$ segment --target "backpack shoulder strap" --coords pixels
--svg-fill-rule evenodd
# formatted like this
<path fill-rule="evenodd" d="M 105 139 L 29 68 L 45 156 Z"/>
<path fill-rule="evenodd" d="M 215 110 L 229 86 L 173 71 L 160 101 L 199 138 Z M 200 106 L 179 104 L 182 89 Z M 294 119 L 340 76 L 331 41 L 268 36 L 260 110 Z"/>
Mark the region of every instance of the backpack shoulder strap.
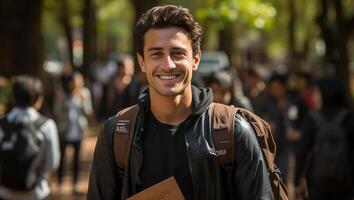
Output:
<path fill-rule="evenodd" d="M 345 118 L 349 112 L 347 109 L 342 109 L 344 110 L 341 110 L 334 116 L 332 120 L 327 120 L 320 111 L 313 111 L 309 114 L 311 115 L 315 122 L 317 127 L 319 127 L 323 126 L 323 125 L 328 123 L 332 123 L 336 125 L 340 126 L 342 122 Z"/>
<path fill-rule="evenodd" d="M 212 103 L 209 108 L 209 116 L 211 120 L 212 130 L 212 134 L 211 134 L 213 142 L 214 149 L 218 160 L 222 168 L 226 173 L 226 178 L 228 191 L 233 191 L 233 169 L 235 157 L 235 147 L 234 126 L 234 122 L 235 116 L 237 109 L 234 107 L 221 104 L 217 103 Z"/>
<path fill-rule="evenodd" d="M 47 122 L 48 118 L 42 115 L 40 115 L 38 119 L 37 119 L 33 122 L 35 130 L 36 129 L 38 129 Z"/>
<path fill-rule="evenodd" d="M 234 123 L 235 115 L 237 111 L 237 107 L 227 106 L 222 104 L 216 103 L 212 103 L 210 107 L 209 114 L 211 116 L 212 128 L 212 136 L 215 152 L 221 165 L 225 168 L 232 165 L 234 161 L 235 148 L 234 127 Z"/>
<path fill-rule="evenodd" d="M 134 105 L 132 106 L 124 109 L 120 111 L 116 114 L 117 119 L 114 132 L 114 144 L 113 142 L 114 148 L 114 153 L 116 162 L 118 166 L 124 169 L 128 162 L 129 154 L 133 137 L 134 133 L 136 119 L 139 111 L 139 107 L 138 105 Z"/>

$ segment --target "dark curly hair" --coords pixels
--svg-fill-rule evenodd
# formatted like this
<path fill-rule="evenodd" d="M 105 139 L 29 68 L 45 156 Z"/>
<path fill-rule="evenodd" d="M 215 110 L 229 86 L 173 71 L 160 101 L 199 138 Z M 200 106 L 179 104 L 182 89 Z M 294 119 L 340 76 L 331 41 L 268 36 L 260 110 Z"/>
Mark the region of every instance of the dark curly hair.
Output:
<path fill-rule="evenodd" d="M 135 35 L 136 49 L 138 53 L 142 56 L 144 56 L 143 50 L 144 48 L 144 38 L 145 34 L 149 29 L 156 28 L 179 27 L 185 30 L 192 42 L 193 54 L 194 56 L 200 49 L 202 33 L 202 30 L 200 26 L 194 19 L 192 15 L 188 9 L 171 5 L 166 5 L 164 6 L 160 6 L 154 7 L 144 13 L 137 23 L 135 30 Z"/>

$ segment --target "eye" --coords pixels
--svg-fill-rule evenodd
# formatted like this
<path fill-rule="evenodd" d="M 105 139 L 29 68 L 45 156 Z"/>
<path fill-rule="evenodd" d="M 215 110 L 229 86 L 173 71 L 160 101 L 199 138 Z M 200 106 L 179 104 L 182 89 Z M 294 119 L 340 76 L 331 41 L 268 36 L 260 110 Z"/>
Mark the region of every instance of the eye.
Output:
<path fill-rule="evenodd" d="M 160 58 L 163 54 L 163 53 L 158 51 L 156 52 L 152 52 L 151 55 L 152 58 Z"/>
<path fill-rule="evenodd" d="M 181 59 L 185 56 L 184 52 L 180 51 L 175 51 L 177 52 L 172 52 L 172 57 L 177 59 Z"/>

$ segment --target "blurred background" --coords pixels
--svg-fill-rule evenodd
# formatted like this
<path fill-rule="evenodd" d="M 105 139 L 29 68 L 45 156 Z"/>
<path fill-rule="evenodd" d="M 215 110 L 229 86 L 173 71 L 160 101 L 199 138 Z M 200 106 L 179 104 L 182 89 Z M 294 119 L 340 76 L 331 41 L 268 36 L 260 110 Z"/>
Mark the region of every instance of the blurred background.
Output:
<path fill-rule="evenodd" d="M 287 0 L 192 0 L 56 0 L 0 0 L 0 116 L 11 108 L 10 89 L 11 78 L 21 74 L 37 75 L 45 83 L 46 91 L 45 103 L 42 112 L 55 118 L 53 112 L 57 88 L 60 87 L 60 76 L 67 71 L 79 71 L 83 76 L 84 85 L 91 91 L 94 116 L 88 132 L 88 143 L 83 147 L 82 162 L 86 163 L 81 177 L 83 182 L 82 189 L 84 191 L 96 136 L 103 120 L 120 108 L 132 104 L 135 100 L 115 105 L 115 98 L 126 96 L 122 91 L 134 79 L 139 83 L 133 91 L 139 91 L 146 83 L 135 61 L 133 33 L 136 20 L 146 10 L 156 5 L 173 4 L 188 7 L 203 28 L 204 34 L 202 45 L 203 55 L 199 72 L 196 73 L 194 83 L 203 86 L 212 86 L 210 77 L 220 70 L 231 71 L 234 95 L 238 97 L 239 104 L 260 114 L 252 98 L 257 99 L 252 89 L 261 89 L 267 87 L 267 81 L 274 73 L 287 74 L 286 79 L 288 89 L 302 89 L 308 110 L 315 108 L 307 92 L 306 86 L 300 88 L 299 77 L 309 81 L 310 87 L 312 79 L 327 74 L 335 75 L 342 81 L 347 100 L 353 107 L 354 86 L 354 0 L 311 0 L 305 1 Z M 56 195 L 54 188 L 53 199 L 68 199 L 68 196 Z M 120 65 L 133 66 L 122 71 Z M 130 64 L 124 63 L 126 58 L 133 59 Z M 112 90 L 117 92 L 116 96 L 109 95 Z M 243 101 L 242 95 L 251 101 Z M 84 198 L 84 196 L 76 196 L 75 198 Z M 221 79 L 225 80 L 225 76 L 221 75 Z M 290 171 L 289 179 L 293 178 Z"/>

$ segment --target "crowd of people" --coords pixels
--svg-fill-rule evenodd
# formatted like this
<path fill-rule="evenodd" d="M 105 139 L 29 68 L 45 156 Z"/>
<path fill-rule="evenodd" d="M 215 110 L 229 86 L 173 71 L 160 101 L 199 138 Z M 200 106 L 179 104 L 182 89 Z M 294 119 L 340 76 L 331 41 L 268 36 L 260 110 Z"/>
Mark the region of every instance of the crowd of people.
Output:
<path fill-rule="evenodd" d="M 281 73 L 269 69 L 267 77 L 259 73 L 259 69 L 250 66 L 237 70 L 230 68 L 215 72 L 203 77 L 196 87 L 191 85 L 192 74 L 196 73 L 201 56 L 200 45 L 201 32 L 200 28 L 186 9 L 173 6 L 164 6 L 151 9 L 138 21 L 136 33 L 138 62 L 140 69 L 134 65 L 134 59 L 127 54 L 112 60 L 103 57 L 95 64 L 89 79 L 74 69 L 66 69 L 53 80 L 51 103 L 47 103 L 45 111 L 48 118 L 36 128 L 36 123 L 41 117 L 42 105 L 46 100 L 45 88 L 38 78 L 25 75 L 17 76 L 11 83 L 12 98 L 8 98 L 11 106 L 6 109 L 0 105 L 0 111 L 5 109 L 0 124 L 0 155 L 16 155 L 8 144 L 16 140 L 9 136 L 10 124 L 12 132 L 23 133 L 22 129 L 30 127 L 35 133 L 43 132 L 44 142 L 36 137 L 35 142 L 42 149 L 27 173 L 38 177 L 34 184 L 22 190 L 15 187 L 3 175 L 12 169 L 2 163 L 9 163 L 5 156 L 0 157 L 0 199 L 47 199 L 50 192 L 48 181 L 49 177 L 55 175 L 60 193 L 67 159 L 66 148 L 71 145 L 74 150 L 72 173 L 73 193 L 80 193 L 78 186 L 80 151 L 85 132 L 90 125 L 106 121 L 103 130 L 99 135 L 93 162 L 87 199 L 124 199 L 149 187 L 171 176 L 175 177 L 186 199 L 231 199 L 235 197 L 242 199 L 273 199 L 272 191 L 260 147 L 249 135 L 253 135 L 251 126 L 242 124 L 252 122 L 235 117 L 236 164 L 233 169 L 232 185 L 227 186 L 223 174 L 214 172 L 220 168 L 215 166 L 214 159 L 210 157 L 208 135 L 211 129 L 207 130 L 209 125 L 204 118 L 212 101 L 218 103 L 243 108 L 256 114 L 268 123 L 277 148 L 275 162 L 282 174 L 282 178 L 286 185 L 295 184 L 293 198 L 299 199 L 322 200 L 331 199 L 352 200 L 354 191 L 354 115 L 347 100 L 346 92 L 340 80 L 331 74 L 316 76 L 308 71 Z M 122 177 L 116 165 L 111 139 L 113 138 L 111 129 L 116 122 L 113 117 L 118 111 L 136 104 L 140 106 L 138 121 L 140 128 L 136 133 L 132 144 L 136 149 L 132 150 L 129 167 L 124 169 L 131 174 Z M 238 151 L 243 153 L 241 157 L 251 161 L 238 160 Z M 10 93 L 1 92 L 0 100 Z M 0 84 L 0 91 L 6 91 L 4 84 Z M 140 158 L 139 150 L 144 152 L 144 159 Z M 140 174 L 135 174 L 137 166 Z"/>

